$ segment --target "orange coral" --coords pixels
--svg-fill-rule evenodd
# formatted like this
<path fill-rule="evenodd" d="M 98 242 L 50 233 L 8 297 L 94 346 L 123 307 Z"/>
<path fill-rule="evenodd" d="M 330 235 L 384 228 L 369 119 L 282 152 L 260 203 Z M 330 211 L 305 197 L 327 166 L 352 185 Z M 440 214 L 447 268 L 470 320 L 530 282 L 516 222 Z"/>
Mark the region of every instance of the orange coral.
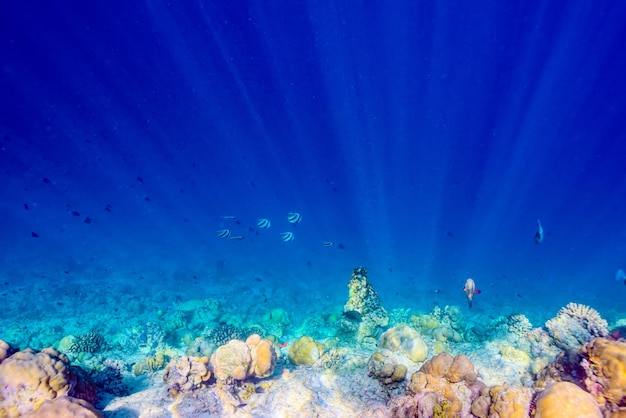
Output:
<path fill-rule="evenodd" d="M 211 364 L 213 365 L 215 375 L 218 380 L 226 380 L 229 376 L 236 380 L 244 380 L 248 375 L 248 369 L 252 360 L 249 346 L 245 342 L 238 340 L 231 340 L 226 344 L 219 347 L 211 357 Z"/>
<path fill-rule="evenodd" d="M 271 341 L 262 339 L 258 334 L 253 334 L 247 338 L 246 343 L 250 349 L 251 356 L 252 360 L 249 369 L 249 374 L 261 378 L 269 376 L 273 373 L 277 358 L 276 351 Z"/>
<path fill-rule="evenodd" d="M 596 396 L 596 400 L 602 407 L 606 402 L 616 405 L 621 405 L 626 398 L 626 342 L 620 341 L 613 341 L 602 338 L 596 338 L 589 342 L 580 352 L 589 359 L 594 376 L 590 376 L 586 382 L 588 388 Z"/>
<path fill-rule="evenodd" d="M 535 418 L 557 418 L 566 417 L 589 418 L 602 418 L 602 414 L 598 405 L 592 395 L 570 382 L 559 382 L 551 385 L 545 390 L 539 394 L 536 405 L 536 411 Z"/>

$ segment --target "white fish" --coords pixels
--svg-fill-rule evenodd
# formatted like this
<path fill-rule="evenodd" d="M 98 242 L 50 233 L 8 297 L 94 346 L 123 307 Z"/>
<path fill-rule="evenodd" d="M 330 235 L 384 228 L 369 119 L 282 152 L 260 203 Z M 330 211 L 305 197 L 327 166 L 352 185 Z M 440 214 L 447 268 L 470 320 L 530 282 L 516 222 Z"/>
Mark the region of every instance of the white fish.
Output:
<path fill-rule="evenodd" d="M 536 244 L 540 244 L 543 241 L 544 237 L 544 231 L 541 224 L 539 220 L 537 220 L 538 227 L 535 236 L 535 240 Z"/>
<path fill-rule="evenodd" d="M 270 227 L 271 226 L 271 222 L 267 219 L 266 218 L 262 218 L 257 220 L 257 227 L 262 229 L 266 229 Z"/>
<path fill-rule="evenodd" d="M 322 241 L 322 245 L 325 247 L 332 247 L 334 246 L 334 242 L 330 241 Z"/>
<path fill-rule="evenodd" d="M 244 237 L 240 235 L 234 236 L 233 237 L 232 235 L 228 237 L 228 239 L 233 240 L 243 240 L 244 238 Z"/>
<path fill-rule="evenodd" d="M 286 242 L 288 242 L 293 241 L 294 237 L 294 234 L 291 232 L 283 232 L 279 235 L 281 235 L 281 239 Z"/>
<path fill-rule="evenodd" d="M 220 238 L 229 238 L 231 233 L 229 229 L 223 229 L 217 231 L 217 236 Z"/>
<path fill-rule="evenodd" d="M 289 223 L 296 224 L 300 222 L 302 218 L 301 214 L 296 212 L 290 212 L 292 213 L 288 213 L 287 218 Z"/>
<path fill-rule="evenodd" d="M 232 220 L 236 219 L 236 216 L 228 215 L 221 217 L 225 220 Z"/>

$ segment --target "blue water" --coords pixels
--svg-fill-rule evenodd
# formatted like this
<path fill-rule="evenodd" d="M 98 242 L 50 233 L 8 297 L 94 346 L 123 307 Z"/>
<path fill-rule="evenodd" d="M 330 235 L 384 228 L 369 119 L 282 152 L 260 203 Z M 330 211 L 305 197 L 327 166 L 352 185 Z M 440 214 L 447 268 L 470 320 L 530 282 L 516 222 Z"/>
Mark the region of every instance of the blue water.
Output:
<path fill-rule="evenodd" d="M 474 311 L 498 315 L 521 311 L 545 321 L 568 301 L 589 304 L 613 321 L 626 312 L 626 285 L 614 279 L 615 271 L 626 266 L 626 53 L 626 5 L 616 1 L 576 2 L 494 2 L 478 5 L 459 2 L 395 2 L 391 4 L 315 1 L 263 2 L 150 2 L 3 4 L 0 31 L 0 223 L 0 272 L 5 303 L 32 290 L 62 294 L 79 307 L 85 294 L 123 283 L 144 294 L 171 288 L 171 300 L 213 295 L 230 284 L 271 295 L 279 288 L 301 289 L 307 312 L 344 304 L 351 268 L 364 264 L 385 306 L 428 311 L 436 304 L 466 306 L 463 283 L 472 276 L 483 293 L 475 297 Z M 538 218 L 545 229 L 545 241 L 536 245 L 534 238 Z M 243 240 L 218 239 L 216 231 L 226 228 Z M 294 308 L 293 301 L 270 298 L 264 304 Z M 286 221 L 288 212 L 300 212 L 303 220 L 295 226 Z M 267 231 L 256 227 L 258 217 L 272 220 Z M 294 241 L 282 242 L 280 232 L 294 232 Z"/>

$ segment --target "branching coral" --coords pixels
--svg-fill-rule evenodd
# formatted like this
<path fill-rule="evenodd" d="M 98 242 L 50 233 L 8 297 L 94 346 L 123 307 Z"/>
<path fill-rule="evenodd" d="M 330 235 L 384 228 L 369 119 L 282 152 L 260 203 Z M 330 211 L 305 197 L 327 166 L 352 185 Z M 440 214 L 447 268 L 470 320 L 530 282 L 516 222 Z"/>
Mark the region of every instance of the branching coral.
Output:
<path fill-rule="evenodd" d="M 578 349 L 583 344 L 595 337 L 603 337 L 608 335 L 607 323 L 596 310 L 588 306 L 575 303 L 569 303 L 566 307 L 562 308 L 555 317 L 546 322 L 546 327 L 555 344 L 564 349 Z"/>

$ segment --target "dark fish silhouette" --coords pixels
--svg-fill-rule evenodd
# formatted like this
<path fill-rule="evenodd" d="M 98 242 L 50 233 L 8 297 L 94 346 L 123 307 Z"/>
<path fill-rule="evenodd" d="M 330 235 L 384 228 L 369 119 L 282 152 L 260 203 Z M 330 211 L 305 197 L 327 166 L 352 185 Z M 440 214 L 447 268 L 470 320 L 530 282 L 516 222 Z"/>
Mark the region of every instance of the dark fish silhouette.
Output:
<path fill-rule="evenodd" d="M 104 209 L 105 211 L 110 212 L 112 211 L 112 206 L 109 204 L 107 204 Z"/>
<path fill-rule="evenodd" d="M 29 205 L 26 203 L 24 203 L 23 206 L 25 210 L 29 210 Z"/>
<path fill-rule="evenodd" d="M 362 315 L 360 312 L 353 310 L 349 310 L 351 311 L 344 311 L 342 314 L 345 318 L 354 322 L 360 322 L 363 320 Z"/>
<path fill-rule="evenodd" d="M 143 177 L 137 176 L 136 179 L 139 183 L 144 184 L 144 180 L 141 178 Z"/>
<path fill-rule="evenodd" d="M 43 177 L 45 178 L 42 178 L 42 182 L 46 184 L 51 184 L 51 182 L 47 177 Z"/>
<path fill-rule="evenodd" d="M 151 198 L 149 196 L 145 196 L 147 197 L 144 197 L 144 200 L 147 202 L 151 202 Z"/>
<path fill-rule="evenodd" d="M 344 244 L 340 243 L 337 245 L 337 249 L 338 248 L 342 250 L 346 248 Z"/>
<path fill-rule="evenodd" d="M 86 217 L 83 222 L 89 224 L 93 223 L 92 222 L 92 219 L 90 217 Z"/>
<path fill-rule="evenodd" d="M 31 232 L 31 237 L 35 238 L 39 238 L 39 235 L 35 232 Z"/>
<path fill-rule="evenodd" d="M 71 214 L 76 217 L 80 216 L 80 212 L 76 211 L 72 211 Z"/>

